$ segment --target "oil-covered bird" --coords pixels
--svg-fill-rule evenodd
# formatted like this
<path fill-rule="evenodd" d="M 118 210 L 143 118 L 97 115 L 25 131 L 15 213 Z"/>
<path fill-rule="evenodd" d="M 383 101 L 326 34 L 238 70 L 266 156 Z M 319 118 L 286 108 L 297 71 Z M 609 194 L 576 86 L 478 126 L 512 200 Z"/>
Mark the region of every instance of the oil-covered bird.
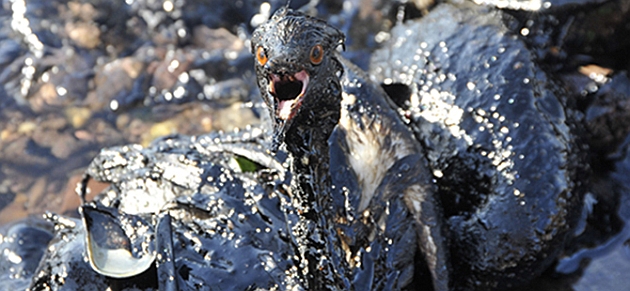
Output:
<path fill-rule="evenodd" d="M 385 92 L 357 67 L 342 57 L 338 50 L 344 43 L 344 35 L 326 22 L 283 7 L 254 31 L 251 44 L 259 88 L 270 113 L 273 131 L 272 149 L 285 146 L 292 158 L 291 171 L 294 176 L 291 183 L 291 197 L 298 210 L 299 219 L 292 226 L 292 233 L 302 245 L 300 263 L 305 283 L 309 290 L 324 290 L 347 289 L 356 283 L 374 290 L 401 290 L 413 280 L 414 264 L 413 255 L 418 248 L 431 274 L 435 290 L 448 290 L 449 276 L 448 257 L 443 227 L 443 213 L 434 195 L 435 187 L 421 146 L 393 109 Z"/>

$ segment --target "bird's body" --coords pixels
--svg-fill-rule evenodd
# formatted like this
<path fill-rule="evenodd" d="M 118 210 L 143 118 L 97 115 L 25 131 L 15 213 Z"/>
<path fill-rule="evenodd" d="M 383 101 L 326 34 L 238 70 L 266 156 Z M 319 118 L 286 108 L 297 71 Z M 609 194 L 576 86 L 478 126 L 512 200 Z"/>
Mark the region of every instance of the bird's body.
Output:
<path fill-rule="evenodd" d="M 419 248 L 433 276 L 435 290 L 448 290 L 448 270 L 446 244 L 442 222 L 442 212 L 435 196 L 436 191 L 422 147 L 392 108 L 386 94 L 379 85 L 373 83 L 360 69 L 339 56 L 344 68 L 342 79 L 342 104 L 339 122 L 330 143 L 339 142 L 348 149 L 344 154 L 358 182 L 357 194 L 360 198 L 359 204 L 355 207 L 359 216 L 367 211 L 374 216 L 373 220 L 380 220 L 385 213 L 378 214 L 379 204 L 402 198 L 414 220 L 407 222 L 415 224 Z M 343 181 L 334 181 L 337 185 Z"/>

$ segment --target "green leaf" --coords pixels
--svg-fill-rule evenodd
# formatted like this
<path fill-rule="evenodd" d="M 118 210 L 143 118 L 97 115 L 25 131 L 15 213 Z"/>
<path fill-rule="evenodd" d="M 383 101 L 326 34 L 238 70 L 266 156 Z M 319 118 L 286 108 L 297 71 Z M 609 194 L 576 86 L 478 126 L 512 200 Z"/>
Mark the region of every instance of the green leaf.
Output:
<path fill-rule="evenodd" d="M 243 172 L 254 172 L 259 169 L 258 168 L 257 164 L 250 160 L 244 157 L 240 156 L 236 156 L 235 159 Z"/>

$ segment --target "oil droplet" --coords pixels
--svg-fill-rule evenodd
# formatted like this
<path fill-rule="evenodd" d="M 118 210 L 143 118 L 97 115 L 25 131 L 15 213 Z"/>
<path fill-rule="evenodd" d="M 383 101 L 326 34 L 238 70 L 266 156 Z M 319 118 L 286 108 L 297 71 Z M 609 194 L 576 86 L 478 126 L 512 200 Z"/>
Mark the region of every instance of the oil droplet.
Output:
<path fill-rule="evenodd" d="M 169 1 L 165 1 L 163 4 L 163 7 L 164 11 L 169 12 L 171 12 L 173 10 L 174 6 L 173 2 Z"/>
<path fill-rule="evenodd" d="M 119 105 L 117 100 L 111 100 L 113 101 L 109 102 L 109 110 L 110 108 L 113 112 L 114 111 L 118 110 Z"/>
<path fill-rule="evenodd" d="M 531 31 L 527 28 L 522 28 L 520 32 L 522 34 L 520 35 L 527 36 L 530 32 Z"/>
<path fill-rule="evenodd" d="M 61 96 L 65 96 L 67 93 L 67 89 L 64 88 L 64 87 L 59 86 L 56 90 L 58 95 Z"/>

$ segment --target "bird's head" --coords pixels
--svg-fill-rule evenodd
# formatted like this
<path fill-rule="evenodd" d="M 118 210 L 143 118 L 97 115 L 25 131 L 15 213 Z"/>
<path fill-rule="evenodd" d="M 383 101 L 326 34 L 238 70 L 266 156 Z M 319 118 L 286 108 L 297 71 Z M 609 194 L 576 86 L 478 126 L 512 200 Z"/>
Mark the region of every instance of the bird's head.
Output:
<path fill-rule="evenodd" d="M 340 78 L 343 69 L 336 57 L 336 50 L 343 45 L 344 34 L 324 21 L 287 8 L 281 8 L 269 20 L 254 31 L 251 42 L 251 49 L 255 57 L 255 66 L 259 88 L 270 113 L 273 125 L 273 145 L 274 150 L 283 142 L 287 131 L 298 122 L 305 122 L 317 126 L 317 120 L 326 118 L 336 110 L 338 115 L 341 100 L 340 93 Z"/>

